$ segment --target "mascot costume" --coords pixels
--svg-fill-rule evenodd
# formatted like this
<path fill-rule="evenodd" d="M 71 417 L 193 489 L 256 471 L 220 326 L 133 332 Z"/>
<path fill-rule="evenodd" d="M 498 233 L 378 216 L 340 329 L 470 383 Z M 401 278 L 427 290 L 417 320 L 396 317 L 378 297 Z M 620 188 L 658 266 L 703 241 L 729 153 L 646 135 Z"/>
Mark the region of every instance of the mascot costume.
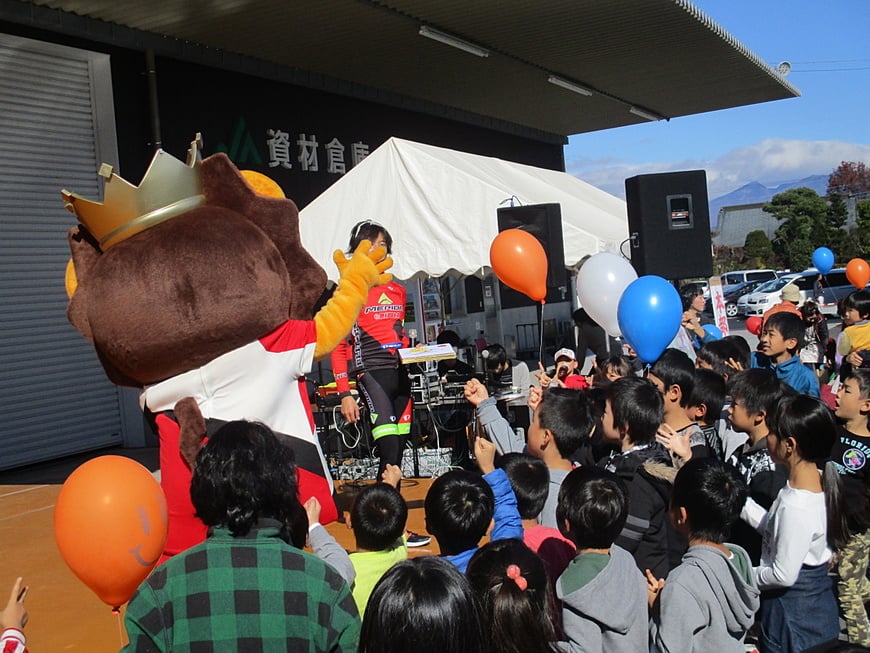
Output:
<path fill-rule="evenodd" d="M 206 527 L 195 517 L 189 494 L 191 466 L 207 435 L 225 422 L 239 418 L 266 423 L 295 452 L 301 502 L 315 495 L 323 507 L 322 522 L 337 519 L 330 475 L 317 439 L 304 379 L 314 361 L 325 357 L 349 333 L 370 287 L 388 282 L 392 276 L 384 272 L 393 264 L 382 247 L 369 254 L 370 242 L 364 241 L 349 260 L 338 250 L 334 258 L 342 276 L 333 297 L 312 319 L 313 308 L 326 286 L 326 274 L 301 245 L 297 208 L 266 176 L 239 172 L 223 153 L 200 160 L 201 141 L 198 134 L 184 163 L 158 150 L 138 188 L 126 182 L 104 164 L 99 173 L 105 180 L 105 202 L 92 202 L 64 190 L 61 197 L 81 223 L 68 233 L 72 259 L 67 271 L 68 317 L 75 328 L 92 343 L 108 377 L 116 384 L 141 388 L 140 405 L 155 421 L 159 432 L 161 480 L 169 511 L 169 531 L 164 556 L 173 555 L 205 539 Z"/>

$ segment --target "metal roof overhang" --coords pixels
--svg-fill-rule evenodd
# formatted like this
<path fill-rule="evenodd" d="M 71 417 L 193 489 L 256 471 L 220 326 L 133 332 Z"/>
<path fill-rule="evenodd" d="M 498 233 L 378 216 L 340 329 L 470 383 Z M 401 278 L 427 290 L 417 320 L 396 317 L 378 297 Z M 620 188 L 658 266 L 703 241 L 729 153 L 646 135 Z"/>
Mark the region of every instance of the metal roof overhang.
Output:
<path fill-rule="evenodd" d="M 514 132 L 519 131 L 560 143 L 569 135 L 643 122 L 648 119 L 630 112 L 631 106 L 666 119 L 796 96 L 800 93 L 769 66 L 686 0 L 530 0 L 475 2 L 467 0 L 215 0 L 0 0 L 0 18 L 103 41 L 154 49 L 159 54 L 247 72 Z M 483 58 L 418 34 L 424 24 L 489 50 Z M 593 92 L 584 96 L 548 82 L 551 74 L 583 86 Z"/>

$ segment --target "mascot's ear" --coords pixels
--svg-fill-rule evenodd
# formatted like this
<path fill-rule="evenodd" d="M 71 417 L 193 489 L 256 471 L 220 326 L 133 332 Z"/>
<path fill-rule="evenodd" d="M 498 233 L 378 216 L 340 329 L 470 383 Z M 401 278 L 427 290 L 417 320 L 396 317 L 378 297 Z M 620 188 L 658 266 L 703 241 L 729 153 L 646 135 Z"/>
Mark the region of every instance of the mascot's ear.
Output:
<path fill-rule="evenodd" d="M 177 402 L 174 407 L 174 414 L 180 428 L 179 444 L 180 452 L 189 467 L 193 469 L 196 458 L 203 445 L 203 441 L 206 435 L 206 427 L 204 418 L 195 399 L 191 397 L 185 397 Z"/>
<path fill-rule="evenodd" d="M 311 319 L 315 305 L 326 288 L 327 276 L 323 269 L 303 247 L 299 230 L 298 210 L 293 200 L 268 197 L 257 194 L 225 154 L 219 153 L 202 160 L 203 191 L 208 205 L 215 205 L 230 209 L 244 216 L 262 230 L 274 243 L 281 255 L 290 276 L 292 290 L 291 304 L 288 308 L 288 317 L 292 319 Z"/>
<path fill-rule="evenodd" d="M 70 228 L 67 237 L 72 256 L 73 271 L 75 276 L 74 289 L 71 295 L 67 311 L 68 321 L 87 339 L 93 343 L 92 331 L 87 316 L 87 288 L 88 276 L 101 255 L 100 252 L 87 232 L 81 226 Z M 67 283 L 69 289 L 69 279 Z"/>

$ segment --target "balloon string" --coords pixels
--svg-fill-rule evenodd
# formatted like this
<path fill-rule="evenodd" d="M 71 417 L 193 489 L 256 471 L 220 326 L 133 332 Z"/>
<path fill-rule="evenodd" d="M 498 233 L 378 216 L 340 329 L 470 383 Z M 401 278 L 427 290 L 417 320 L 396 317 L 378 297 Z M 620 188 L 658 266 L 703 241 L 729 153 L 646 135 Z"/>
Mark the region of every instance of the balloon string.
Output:
<path fill-rule="evenodd" d="M 544 315 L 543 311 L 544 307 L 544 302 L 541 302 L 539 316 L 539 361 L 543 362 L 544 360 L 543 352 L 544 334 L 543 335 L 544 327 Z"/>
<path fill-rule="evenodd" d="M 112 614 L 116 616 L 117 621 L 120 647 L 123 649 L 125 645 L 123 634 L 120 611 L 120 607 L 113 607 L 112 610 Z"/>

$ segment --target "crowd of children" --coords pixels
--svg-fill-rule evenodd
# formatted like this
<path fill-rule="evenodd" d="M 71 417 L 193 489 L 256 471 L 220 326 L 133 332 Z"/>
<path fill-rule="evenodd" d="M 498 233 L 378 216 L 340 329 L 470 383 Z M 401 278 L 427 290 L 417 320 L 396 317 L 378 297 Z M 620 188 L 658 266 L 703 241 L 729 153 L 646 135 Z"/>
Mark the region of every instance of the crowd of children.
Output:
<path fill-rule="evenodd" d="M 207 639 L 263 647 L 290 637 L 305 641 L 304 651 L 427 652 L 672 651 L 822 651 L 844 638 L 858 650 L 870 645 L 868 561 L 870 550 L 868 491 L 870 448 L 870 370 L 861 367 L 870 347 L 870 294 L 858 291 L 842 304 L 846 326 L 838 346 L 843 363 L 827 405 L 819 399 L 824 353 L 802 363 L 800 353 L 807 338 L 820 332 L 816 314 L 779 311 L 767 317 L 755 352 L 740 336 L 699 342 L 695 363 L 682 351 L 670 348 L 643 370 L 617 354 L 600 359 L 584 385 L 546 376 L 545 389 L 530 388 L 529 405 L 534 414 L 525 439 L 513 430 L 484 384 L 472 378 L 464 387 L 482 434 L 473 442 L 477 470 L 452 469 L 434 480 L 424 500 L 425 523 L 441 555 L 409 558 L 405 534 L 408 508 L 399 490 L 400 468 L 388 465 L 380 479 L 358 492 L 346 518 L 355 538 L 355 552 L 347 553 L 320 524 L 317 500 L 286 503 L 294 490 L 293 465 L 266 426 L 244 422 L 230 422 L 212 436 L 198 457 L 191 493 L 199 516 L 211 527 L 209 539 L 158 568 L 132 597 L 126 618 L 131 650 L 168 650 Z M 19 578 L 0 620 L 10 651 L 23 650 L 24 595 Z M 300 551 L 305 542 L 315 555 Z"/>

